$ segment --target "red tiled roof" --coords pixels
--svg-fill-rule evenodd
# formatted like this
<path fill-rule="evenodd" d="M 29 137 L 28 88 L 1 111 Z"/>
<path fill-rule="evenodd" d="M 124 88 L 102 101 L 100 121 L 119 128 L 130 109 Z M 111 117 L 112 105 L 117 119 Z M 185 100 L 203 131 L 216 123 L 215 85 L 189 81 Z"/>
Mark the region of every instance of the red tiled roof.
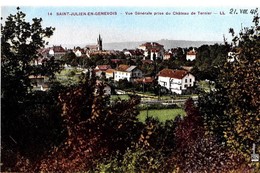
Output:
<path fill-rule="evenodd" d="M 111 69 L 111 66 L 109 65 L 98 65 L 97 64 L 96 69 L 98 69 L 102 71 L 106 71 L 107 69 Z"/>
<path fill-rule="evenodd" d="M 154 62 L 151 60 L 142 60 L 143 65 L 144 64 L 147 63 L 148 64 L 152 64 Z"/>
<path fill-rule="evenodd" d="M 61 46 L 53 46 L 53 48 L 52 48 L 55 53 L 59 52 L 63 53 L 67 51 Z"/>
<path fill-rule="evenodd" d="M 151 52 L 160 52 L 160 49 L 158 48 L 153 48 L 152 47 Z"/>
<path fill-rule="evenodd" d="M 106 73 L 112 73 L 116 70 L 112 69 L 108 69 L 107 68 Z"/>
<path fill-rule="evenodd" d="M 129 65 L 125 65 L 121 64 L 121 66 L 120 64 L 116 70 L 121 71 L 126 71 L 130 66 Z"/>
<path fill-rule="evenodd" d="M 167 77 L 179 79 L 181 79 L 189 73 L 185 70 L 176 70 L 168 69 L 165 69 L 161 70 L 158 74 L 158 76 Z"/>
<path fill-rule="evenodd" d="M 136 49 L 138 50 L 127 50 L 132 54 L 130 55 L 140 56 L 138 55 L 143 55 L 143 50 Z"/>
<path fill-rule="evenodd" d="M 97 45 L 86 45 L 85 48 L 93 49 L 97 49 Z"/>
<path fill-rule="evenodd" d="M 100 72 L 102 71 L 98 69 L 94 69 L 93 72 L 98 73 L 96 72 Z"/>
<path fill-rule="evenodd" d="M 196 52 L 192 50 L 188 52 L 187 51 L 187 55 L 196 55 Z"/>

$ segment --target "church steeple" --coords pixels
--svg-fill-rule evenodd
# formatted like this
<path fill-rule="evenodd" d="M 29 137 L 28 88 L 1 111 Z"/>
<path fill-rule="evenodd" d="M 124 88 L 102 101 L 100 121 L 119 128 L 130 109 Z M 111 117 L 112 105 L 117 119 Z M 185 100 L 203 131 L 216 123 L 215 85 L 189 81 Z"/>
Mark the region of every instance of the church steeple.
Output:
<path fill-rule="evenodd" d="M 102 49 L 102 39 L 99 33 L 99 36 L 97 40 L 97 49 L 101 51 Z"/>

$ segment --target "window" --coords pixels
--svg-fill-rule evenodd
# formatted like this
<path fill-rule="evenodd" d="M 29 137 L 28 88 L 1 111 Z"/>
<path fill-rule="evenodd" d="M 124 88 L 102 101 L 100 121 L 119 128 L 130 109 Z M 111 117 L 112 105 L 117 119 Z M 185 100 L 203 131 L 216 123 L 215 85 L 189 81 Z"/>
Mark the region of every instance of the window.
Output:
<path fill-rule="evenodd" d="M 187 79 L 185 79 L 185 83 L 187 83 Z"/>
<path fill-rule="evenodd" d="M 190 79 L 190 82 L 192 82 L 192 79 Z"/>

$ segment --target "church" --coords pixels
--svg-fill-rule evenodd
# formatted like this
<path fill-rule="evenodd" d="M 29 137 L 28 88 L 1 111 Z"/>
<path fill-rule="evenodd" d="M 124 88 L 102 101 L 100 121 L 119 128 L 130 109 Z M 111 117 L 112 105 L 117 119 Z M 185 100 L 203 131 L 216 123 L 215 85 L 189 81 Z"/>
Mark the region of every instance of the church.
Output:
<path fill-rule="evenodd" d="M 88 52 L 93 52 L 102 51 L 103 50 L 102 41 L 101 35 L 99 33 L 99 37 L 97 39 L 97 44 L 95 45 L 89 45 L 85 46 L 86 50 L 90 51 Z"/>
<path fill-rule="evenodd" d="M 100 33 L 97 39 L 97 44 L 95 45 L 89 45 L 85 46 L 86 53 L 87 57 L 90 57 L 94 55 L 103 55 L 107 56 L 114 55 L 118 55 L 118 52 L 117 52 L 113 50 L 104 50 L 103 47 L 103 41 L 101 36 Z"/>

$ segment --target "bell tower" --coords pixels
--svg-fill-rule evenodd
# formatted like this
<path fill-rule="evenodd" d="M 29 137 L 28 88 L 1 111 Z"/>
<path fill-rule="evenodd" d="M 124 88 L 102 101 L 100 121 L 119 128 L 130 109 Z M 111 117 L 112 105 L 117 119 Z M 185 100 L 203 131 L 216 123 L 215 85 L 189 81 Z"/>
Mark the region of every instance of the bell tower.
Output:
<path fill-rule="evenodd" d="M 97 40 L 97 50 L 102 51 L 102 39 L 99 33 L 99 36 Z"/>

